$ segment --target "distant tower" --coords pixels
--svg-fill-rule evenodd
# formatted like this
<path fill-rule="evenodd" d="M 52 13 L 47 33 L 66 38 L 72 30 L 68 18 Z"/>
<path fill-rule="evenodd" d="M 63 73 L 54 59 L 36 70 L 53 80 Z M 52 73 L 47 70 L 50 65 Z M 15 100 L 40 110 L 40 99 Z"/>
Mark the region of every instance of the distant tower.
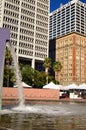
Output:
<path fill-rule="evenodd" d="M 58 9 L 54 11 L 50 14 L 50 32 L 49 36 L 50 40 L 50 57 L 56 61 L 60 61 L 62 65 L 62 69 L 60 75 L 60 83 L 64 85 L 67 85 L 73 83 L 80 84 L 86 82 L 86 47 L 85 49 L 86 43 L 86 8 L 86 4 L 78 0 L 72 0 Z M 57 80 L 57 76 L 55 73 L 55 77 Z"/>

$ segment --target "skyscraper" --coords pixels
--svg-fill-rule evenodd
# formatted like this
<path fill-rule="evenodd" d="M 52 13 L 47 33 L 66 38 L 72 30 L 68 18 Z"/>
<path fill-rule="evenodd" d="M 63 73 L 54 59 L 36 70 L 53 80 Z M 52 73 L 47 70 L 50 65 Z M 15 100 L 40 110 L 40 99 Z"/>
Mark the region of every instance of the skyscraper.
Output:
<path fill-rule="evenodd" d="M 62 36 L 69 33 L 76 32 L 81 34 L 86 35 L 86 4 L 81 2 L 77 0 L 74 0 L 70 1 L 70 2 L 66 4 L 61 6 L 60 8 L 56 10 L 51 13 L 50 14 L 50 34 L 49 38 L 52 39 L 57 37 Z"/>
<path fill-rule="evenodd" d="M 61 74 L 60 77 L 60 81 L 63 85 L 67 85 L 71 83 L 76 83 L 78 84 L 86 82 L 86 47 L 85 49 L 86 43 L 86 4 L 81 2 L 77 0 L 73 0 L 71 1 L 65 5 L 61 6 L 61 7 L 50 14 L 50 37 L 49 35 L 50 40 L 50 44 L 51 46 L 53 42 L 55 45 L 55 50 L 49 49 L 51 50 L 50 54 L 53 59 L 52 53 L 56 55 L 54 56 L 56 61 L 60 61 L 63 67 L 62 68 Z M 55 75 L 56 77 L 57 80 L 57 75 Z M 57 53 L 54 53 L 55 52 Z"/>
<path fill-rule="evenodd" d="M 49 0 L 0 0 L 0 27 L 2 27 L 6 28 L 10 30 L 10 43 L 14 45 L 16 54 L 19 61 L 29 63 L 33 68 L 37 67 L 38 68 L 42 62 L 43 62 L 44 58 L 48 56 L 48 48 L 49 30 Z"/>

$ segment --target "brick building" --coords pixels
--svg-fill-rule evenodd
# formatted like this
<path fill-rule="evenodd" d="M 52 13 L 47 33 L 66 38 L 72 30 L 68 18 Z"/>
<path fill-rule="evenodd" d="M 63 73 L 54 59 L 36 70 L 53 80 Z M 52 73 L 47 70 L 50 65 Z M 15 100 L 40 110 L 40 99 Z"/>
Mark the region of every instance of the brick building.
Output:
<path fill-rule="evenodd" d="M 67 85 L 72 83 L 76 83 L 78 84 L 86 82 L 86 61 L 86 49 L 85 51 L 86 43 L 86 4 L 81 2 L 78 0 L 73 0 L 64 5 L 63 5 L 58 9 L 54 11 L 50 14 L 50 37 L 49 35 L 50 41 L 50 50 L 49 54 L 52 59 L 55 58 L 53 61 L 57 61 L 59 60 L 62 64 L 63 67 L 61 72 L 60 79 L 60 83 L 64 85 Z M 57 80 L 57 76 L 55 74 L 56 78 Z M 55 47 L 52 47 L 53 46 Z"/>

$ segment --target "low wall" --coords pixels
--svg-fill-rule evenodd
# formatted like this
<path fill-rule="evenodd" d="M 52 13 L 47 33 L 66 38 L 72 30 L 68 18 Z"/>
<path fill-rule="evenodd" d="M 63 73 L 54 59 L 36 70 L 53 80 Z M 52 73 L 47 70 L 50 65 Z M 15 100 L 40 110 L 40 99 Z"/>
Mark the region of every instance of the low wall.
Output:
<path fill-rule="evenodd" d="M 59 100 L 59 90 L 49 89 L 36 89 L 28 88 L 24 88 L 23 93 L 24 91 L 24 96 L 25 100 Z M 17 100 L 18 98 L 18 88 L 13 88 L 3 87 L 2 92 L 2 97 L 3 101 L 5 99 L 13 99 Z"/>

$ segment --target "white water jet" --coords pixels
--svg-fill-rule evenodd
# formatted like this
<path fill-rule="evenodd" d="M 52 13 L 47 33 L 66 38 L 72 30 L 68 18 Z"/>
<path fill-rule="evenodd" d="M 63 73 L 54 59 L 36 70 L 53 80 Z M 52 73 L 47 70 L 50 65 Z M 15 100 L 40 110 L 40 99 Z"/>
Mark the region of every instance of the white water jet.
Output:
<path fill-rule="evenodd" d="M 16 78 L 16 84 L 18 85 L 19 97 L 19 104 L 21 107 L 24 106 L 24 99 L 23 90 L 22 81 L 21 83 L 22 79 L 21 74 L 19 70 L 18 61 L 17 63 L 17 58 L 13 45 L 11 45 L 10 40 L 10 31 L 6 29 L 2 28 L 0 28 L 0 111 L 2 108 L 2 93 L 3 79 L 3 75 L 4 65 L 5 53 L 6 45 L 8 42 L 9 51 L 10 49 L 13 59 L 14 71 Z"/>
<path fill-rule="evenodd" d="M 18 87 L 19 101 L 19 106 L 23 107 L 24 105 L 24 97 L 23 90 L 22 81 L 22 77 L 20 72 L 19 67 L 17 60 L 17 57 L 15 53 L 14 46 L 12 45 L 11 44 L 9 41 L 7 47 L 10 49 L 13 60 L 13 62 L 12 66 L 14 66 L 14 71 L 16 78 L 16 84 Z"/>

